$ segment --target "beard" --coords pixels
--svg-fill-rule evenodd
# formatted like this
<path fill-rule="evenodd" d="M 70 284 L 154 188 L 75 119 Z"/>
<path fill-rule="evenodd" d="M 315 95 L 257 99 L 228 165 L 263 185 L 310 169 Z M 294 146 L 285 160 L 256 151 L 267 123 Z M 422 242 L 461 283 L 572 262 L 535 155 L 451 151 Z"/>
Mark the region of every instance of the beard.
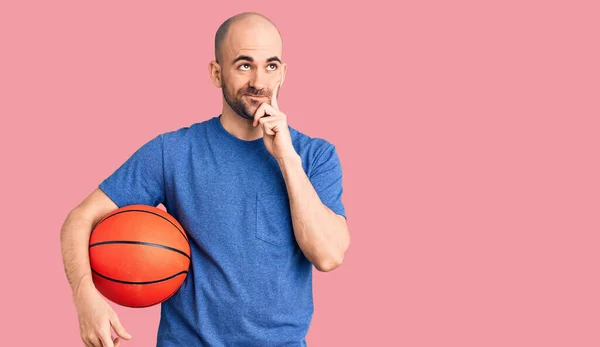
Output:
<path fill-rule="evenodd" d="M 225 100 L 231 109 L 239 116 L 248 120 L 253 120 L 256 111 L 262 102 L 249 98 L 244 98 L 244 95 L 263 96 L 270 97 L 271 94 L 265 90 L 258 90 L 252 87 L 247 87 L 239 89 L 236 93 L 230 90 L 225 82 L 222 82 L 222 91 Z"/>

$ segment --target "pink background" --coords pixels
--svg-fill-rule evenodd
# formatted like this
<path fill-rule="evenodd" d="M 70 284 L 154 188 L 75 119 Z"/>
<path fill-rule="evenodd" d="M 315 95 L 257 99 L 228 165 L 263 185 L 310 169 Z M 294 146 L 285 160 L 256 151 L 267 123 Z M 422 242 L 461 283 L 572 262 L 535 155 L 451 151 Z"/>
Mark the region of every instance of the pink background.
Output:
<path fill-rule="evenodd" d="M 284 38 L 284 60 L 290 65 L 279 103 L 292 126 L 313 137 L 324 137 L 336 145 L 344 171 L 344 197 L 352 241 L 343 266 L 330 273 L 314 273 L 315 312 L 308 338 L 309 346 L 600 346 L 600 283 L 598 275 L 600 230 L 600 40 L 599 9 L 596 1 L 414 1 L 392 6 L 383 1 L 349 2 L 210 2 L 155 2 L 11 1 L 0 3 L 0 96 L 3 212 L 2 285 L 3 345 L 81 346 L 75 310 L 60 258 L 59 230 L 68 212 L 141 145 L 158 133 L 172 130 L 219 115 L 222 93 L 209 81 L 207 64 L 213 57 L 213 35 L 223 20 L 236 13 L 254 9 L 276 22 Z M 134 339 L 122 346 L 150 346 L 155 344 L 160 308 L 136 309 L 113 306 Z"/>

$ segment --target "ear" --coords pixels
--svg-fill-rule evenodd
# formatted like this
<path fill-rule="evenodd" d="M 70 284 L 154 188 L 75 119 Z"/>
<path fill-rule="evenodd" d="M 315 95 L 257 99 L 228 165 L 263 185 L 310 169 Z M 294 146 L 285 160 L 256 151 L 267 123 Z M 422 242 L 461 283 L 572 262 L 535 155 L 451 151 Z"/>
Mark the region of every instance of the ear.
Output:
<path fill-rule="evenodd" d="M 214 60 L 209 63 L 209 75 L 212 81 L 218 89 L 222 87 L 222 77 L 221 68 L 219 64 Z"/>

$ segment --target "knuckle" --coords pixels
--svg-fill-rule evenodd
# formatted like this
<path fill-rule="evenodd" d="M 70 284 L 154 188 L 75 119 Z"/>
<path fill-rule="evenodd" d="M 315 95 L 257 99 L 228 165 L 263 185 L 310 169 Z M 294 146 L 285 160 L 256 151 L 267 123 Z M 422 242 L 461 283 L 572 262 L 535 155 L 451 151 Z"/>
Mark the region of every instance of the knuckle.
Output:
<path fill-rule="evenodd" d="M 104 326 L 99 326 L 95 329 L 95 333 L 97 336 L 101 336 L 105 330 Z"/>

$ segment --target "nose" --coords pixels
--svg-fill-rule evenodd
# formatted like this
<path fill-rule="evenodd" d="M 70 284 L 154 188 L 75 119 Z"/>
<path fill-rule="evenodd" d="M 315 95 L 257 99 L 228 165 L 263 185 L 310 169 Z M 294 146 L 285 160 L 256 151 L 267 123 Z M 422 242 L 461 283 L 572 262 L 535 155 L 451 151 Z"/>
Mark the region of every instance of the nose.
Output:
<path fill-rule="evenodd" d="M 258 68 L 253 74 L 249 82 L 250 86 L 257 90 L 264 90 L 268 85 L 268 81 L 266 73 L 262 72 Z"/>

